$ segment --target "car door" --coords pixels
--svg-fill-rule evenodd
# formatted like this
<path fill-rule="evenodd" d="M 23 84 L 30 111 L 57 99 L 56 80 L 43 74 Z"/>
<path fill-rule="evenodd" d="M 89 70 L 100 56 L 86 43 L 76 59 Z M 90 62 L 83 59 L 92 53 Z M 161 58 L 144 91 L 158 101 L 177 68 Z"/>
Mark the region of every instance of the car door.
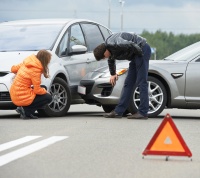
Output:
<path fill-rule="evenodd" d="M 200 77 L 200 55 L 195 58 L 195 59 L 188 63 L 188 64 L 186 72 L 186 80 L 185 95 L 186 101 L 191 103 L 190 104 L 192 105 L 196 103 L 200 104 L 200 81 L 199 83 Z M 198 105 L 197 107 L 199 107 Z"/>
<path fill-rule="evenodd" d="M 88 53 L 87 52 L 83 53 L 79 53 L 75 54 L 71 53 L 72 51 L 72 47 L 75 45 L 81 45 L 86 47 L 85 39 L 81 28 L 79 24 L 78 23 L 73 25 L 67 30 L 60 43 L 57 51 L 58 55 L 62 60 L 64 66 L 68 74 L 69 84 L 71 86 L 77 86 L 82 77 L 85 75 L 85 70 L 87 62 L 88 57 Z"/>
<path fill-rule="evenodd" d="M 85 36 L 87 48 L 88 48 L 88 54 L 86 70 L 85 72 L 87 73 L 96 69 L 100 67 L 107 66 L 107 60 L 96 61 L 95 56 L 94 58 L 93 51 L 95 47 L 96 47 L 105 41 L 105 40 L 111 33 L 109 30 L 102 26 L 94 23 L 81 23 L 81 26 L 83 30 Z"/>

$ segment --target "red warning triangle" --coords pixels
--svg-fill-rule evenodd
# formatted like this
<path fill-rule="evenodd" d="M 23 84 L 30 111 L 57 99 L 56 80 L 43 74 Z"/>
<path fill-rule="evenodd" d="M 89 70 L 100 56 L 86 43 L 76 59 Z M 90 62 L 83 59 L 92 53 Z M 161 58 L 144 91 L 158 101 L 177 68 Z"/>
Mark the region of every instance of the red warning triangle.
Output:
<path fill-rule="evenodd" d="M 146 148 L 143 152 L 142 154 L 145 155 L 158 155 L 177 156 L 186 156 L 190 157 L 193 155 L 192 154 L 182 137 L 176 126 L 173 121 L 170 115 L 168 113 L 163 120 L 161 124 L 150 141 Z"/>

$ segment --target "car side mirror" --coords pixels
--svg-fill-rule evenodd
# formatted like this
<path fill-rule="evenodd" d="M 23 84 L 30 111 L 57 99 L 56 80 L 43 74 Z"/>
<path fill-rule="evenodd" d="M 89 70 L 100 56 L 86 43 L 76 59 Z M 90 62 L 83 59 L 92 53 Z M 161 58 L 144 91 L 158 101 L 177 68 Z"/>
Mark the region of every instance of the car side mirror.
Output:
<path fill-rule="evenodd" d="M 70 55 L 75 54 L 81 54 L 86 53 L 87 49 L 88 48 L 82 45 L 73 45 L 71 48 L 71 50 Z"/>

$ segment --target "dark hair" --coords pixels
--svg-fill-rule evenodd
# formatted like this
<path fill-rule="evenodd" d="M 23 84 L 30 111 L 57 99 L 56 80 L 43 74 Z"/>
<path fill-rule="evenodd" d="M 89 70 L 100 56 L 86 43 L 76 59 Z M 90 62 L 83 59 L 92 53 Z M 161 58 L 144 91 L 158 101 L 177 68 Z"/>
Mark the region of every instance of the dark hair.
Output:
<path fill-rule="evenodd" d="M 49 76 L 49 72 L 48 65 L 51 59 L 51 53 L 45 50 L 40 50 L 37 54 L 36 56 L 37 58 L 41 63 L 43 67 L 43 74 L 45 78 L 48 78 Z"/>
<path fill-rule="evenodd" d="M 96 59 L 98 61 L 104 58 L 104 54 L 106 50 L 106 48 L 105 43 L 101 43 L 103 44 L 98 45 L 94 50 L 93 52 Z"/>

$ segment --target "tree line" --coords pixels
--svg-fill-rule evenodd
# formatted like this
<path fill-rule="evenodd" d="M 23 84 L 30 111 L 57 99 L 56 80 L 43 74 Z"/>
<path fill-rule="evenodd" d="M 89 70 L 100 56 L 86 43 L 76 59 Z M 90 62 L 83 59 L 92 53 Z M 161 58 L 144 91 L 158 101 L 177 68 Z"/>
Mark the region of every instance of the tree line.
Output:
<path fill-rule="evenodd" d="M 151 33 L 145 30 L 140 34 L 140 35 L 145 38 L 146 38 L 148 43 L 151 47 L 152 48 L 156 49 L 156 61 L 162 59 L 175 52 L 187 46 L 196 42 L 200 41 L 200 34 L 188 34 L 190 35 L 184 34 L 180 34 L 176 35 L 171 32 L 167 33 L 160 30 L 156 31 L 155 33 Z M 151 58 L 151 59 L 155 59 L 155 55 L 153 52 Z"/>

